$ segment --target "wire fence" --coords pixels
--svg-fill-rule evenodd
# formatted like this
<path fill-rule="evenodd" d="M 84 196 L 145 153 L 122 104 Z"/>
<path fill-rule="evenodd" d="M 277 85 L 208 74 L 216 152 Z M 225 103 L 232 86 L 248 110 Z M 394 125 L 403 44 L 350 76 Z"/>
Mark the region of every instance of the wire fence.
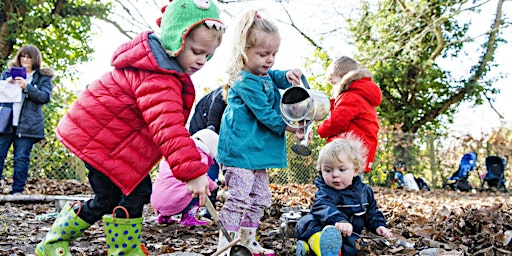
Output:
<path fill-rule="evenodd" d="M 479 181 L 479 174 L 485 170 L 485 157 L 489 155 L 498 155 L 503 156 L 512 155 L 512 147 L 509 133 L 505 139 L 490 138 L 486 141 L 469 137 L 442 138 L 434 136 L 401 135 L 383 130 L 379 135 L 379 146 L 374 164 L 371 173 L 363 175 L 364 180 L 371 185 L 381 185 L 390 186 L 391 169 L 397 160 L 405 163 L 406 171 L 422 177 L 432 187 L 441 187 L 444 181 L 457 170 L 462 156 L 468 152 L 478 152 L 478 169 L 470 177 L 470 181 L 476 186 Z M 61 180 L 70 179 L 85 181 L 87 177 L 87 171 L 82 161 L 64 147 L 52 133 L 43 141 L 35 145 L 31 155 L 30 176 L 35 177 Z M 290 134 L 287 140 L 287 151 L 288 167 L 283 169 L 269 169 L 269 178 L 271 183 L 278 184 L 311 184 L 318 173 L 315 167 L 319 151 L 325 143 L 325 140 L 314 137 L 308 146 L 312 152 L 310 156 L 301 156 L 291 151 L 292 145 L 299 142 L 294 139 L 294 135 Z M 12 177 L 13 168 L 12 149 L 5 162 L 4 177 Z M 508 167 L 504 174 L 507 180 L 512 176 Z M 156 166 L 151 175 L 156 177 Z"/>

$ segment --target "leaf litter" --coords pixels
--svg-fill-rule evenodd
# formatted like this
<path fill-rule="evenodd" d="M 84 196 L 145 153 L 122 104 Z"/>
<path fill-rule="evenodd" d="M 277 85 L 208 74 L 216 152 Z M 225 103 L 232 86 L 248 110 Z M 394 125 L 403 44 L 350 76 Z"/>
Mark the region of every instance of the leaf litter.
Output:
<path fill-rule="evenodd" d="M 512 255 L 512 210 L 509 192 L 459 192 L 442 189 L 434 189 L 430 191 L 409 191 L 378 187 L 373 187 L 378 205 L 386 217 L 388 226 L 394 234 L 394 238 L 386 241 L 370 233 L 363 233 L 358 241 L 361 255 L 482 255 L 486 256 L 503 255 Z M 16 202 L 0 200 L 0 255 L 34 255 L 35 247 L 48 231 L 53 222 L 56 211 L 56 202 Z M 183 227 L 178 224 L 158 225 L 150 205 L 146 205 L 144 215 L 143 240 L 151 255 L 159 255 L 177 252 L 186 252 L 210 255 L 215 252 L 218 238 L 218 229 L 213 222 L 204 227 Z M 273 195 L 273 203 L 262 218 L 258 237 L 261 244 L 276 251 L 276 255 L 295 255 L 295 238 L 284 235 L 280 228 L 282 211 L 291 207 L 301 209 L 304 214 L 312 202 L 316 189 L 312 184 L 300 185 L 296 184 L 278 185 L 270 185 Z M 92 191 L 87 183 L 71 180 L 54 180 L 30 178 L 27 184 L 27 191 L 24 196 L 37 195 L 91 195 Z M 73 255 L 107 255 L 103 225 L 100 220 L 76 240 L 70 243 L 70 250 Z M 5 179 L 0 189 L 0 196 L 6 196 L 10 188 L 10 181 Z M 222 208 L 222 202 L 217 202 L 217 209 Z"/>

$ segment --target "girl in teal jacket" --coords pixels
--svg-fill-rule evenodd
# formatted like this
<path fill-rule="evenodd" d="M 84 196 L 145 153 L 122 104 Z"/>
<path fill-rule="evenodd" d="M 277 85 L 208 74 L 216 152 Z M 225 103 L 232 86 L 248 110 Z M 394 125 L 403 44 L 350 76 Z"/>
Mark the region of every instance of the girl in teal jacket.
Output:
<path fill-rule="evenodd" d="M 229 70 L 230 80 L 228 84 L 232 85 L 227 94 L 228 105 L 223 115 L 221 123 L 217 161 L 222 165 L 229 194 L 220 214 L 221 220 L 228 231 L 240 237 L 240 243 L 249 248 L 254 255 L 262 255 L 271 256 L 275 255 L 273 250 L 263 248 L 255 239 L 257 229 L 265 208 L 270 206 L 271 196 L 267 172 L 267 168 L 282 168 L 287 166 L 286 153 L 285 131 L 299 132 L 297 128 L 288 127 L 281 116 L 280 107 L 281 96 L 279 90 L 291 87 L 292 83 L 300 84 L 301 71 L 297 69 L 288 71 L 270 70 L 274 63 L 276 54 L 280 44 L 280 36 L 275 24 L 262 16 L 264 12 L 260 10 L 251 10 L 244 15 L 235 29 L 234 55 L 233 62 Z M 218 250 L 227 244 L 227 240 L 220 231 Z"/>

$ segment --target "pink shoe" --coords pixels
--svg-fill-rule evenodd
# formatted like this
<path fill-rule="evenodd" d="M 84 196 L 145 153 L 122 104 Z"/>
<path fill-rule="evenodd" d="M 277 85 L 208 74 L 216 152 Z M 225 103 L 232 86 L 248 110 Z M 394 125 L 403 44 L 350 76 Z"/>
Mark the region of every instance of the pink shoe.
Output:
<path fill-rule="evenodd" d="M 159 214 L 156 219 L 156 222 L 159 224 L 171 224 L 180 221 L 173 216 L 164 216 L 160 214 Z"/>
<path fill-rule="evenodd" d="M 204 226 L 208 224 L 208 222 L 206 221 L 197 220 L 195 217 L 196 214 L 199 209 L 199 207 L 195 205 L 190 209 L 190 210 L 185 213 L 183 213 L 180 223 L 181 225 L 186 226 Z"/>

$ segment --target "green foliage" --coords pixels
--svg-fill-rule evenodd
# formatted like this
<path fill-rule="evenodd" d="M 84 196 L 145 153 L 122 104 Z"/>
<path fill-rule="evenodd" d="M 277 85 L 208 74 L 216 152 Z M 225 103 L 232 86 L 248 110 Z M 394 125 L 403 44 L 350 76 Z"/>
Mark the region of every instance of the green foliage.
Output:
<path fill-rule="evenodd" d="M 55 134 L 55 129 L 59 121 L 67 111 L 76 98 L 73 92 L 61 85 L 54 86 L 54 88 L 51 101 L 43 107 L 43 114 L 45 118 L 45 129 L 46 139 L 40 143 L 36 144 L 35 147 L 38 153 L 32 157 L 31 162 L 32 170 L 40 177 L 46 177 L 56 179 L 71 179 L 75 178 L 77 172 L 76 168 L 81 166 L 81 162 L 59 142 Z M 37 162 L 44 162 L 44 165 L 38 165 Z"/>
<path fill-rule="evenodd" d="M 467 1 L 458 0 L 452 1 L 441 0 L 431 1 L 408 1 L 384 0 L 375 5 L 375 1 L 364 1 L 359 18 L 348 20 L 349 28 L 358 51 L 355 58 L 373 72 L 375 81 L 381 86 L 383 101 L 378 112 L 385 125 L 400 125 L 401 130 L 406 133 L 415 133 L 419 131 L 434 131 L 441 126 L 441 117 L 451 120 L 460 102 L 472 100 L 480 104 L 485 92 L 495 93 L 491 83 L 479 82 L 487 72 L 494 53 L 495 34 L 501 27 L 490 27 L 488 45 L 482 46 L 482 55 L 468 77 L 457 79 L 451 75 L 450 71 L 439 67 L 438 61 L 459 55 L 468 41 L 469 23 L 460 23 L 458 18 L 462 15 L 470 15 L 472 11 L 479 11 L 473 7 L 468 8 L 463 12 L 463 6 Z"/>
<path fill-rule="evenodd" d="M 0 6 L 0 16 L 6 17 L 5 21 L 0 20 L 0 27 L 4 28 L 0 32 L 0 68 L 3 68 L 7 60 L 12 57 L 18 48 L 26 44 L 34 44 L 41 50 L 44 63 L 58 71 L 66 78 L 72 79 L 76 73 L 72 66 L 89 60 L 93 52 L 94 46 L 90 44 L 92 34 L 91 30 L 93 18 L 103 19 L 109 14 L 110 3 L 103 3 L 99 1 L 89 1 L 81 0 L 67 1 L 59 0 L 51 1 L 20 0 L 5 2 Z"/>
<path fill-rule="evenodd" d="M 33 0 L 18 0 L 14 1 L 5 1 L 0 4 L 0 32 L 0 69 L 3 70 L 8 60 L 13 58 L 16 51 L 25 44 L 34 44 L 39 48 L 42 54 L 44 64 L 56 70 L 57 76 L 54 81 L 54 90 L 50 103 L 43 106 L 43 113 L 45 117 L 45 127 L 46 139 L 34 145 L 31 160 L 31 172 L 37 176 L 60 179 L 84 178 L 83 164 L 58 141 L 54 132 L 58 122 L 65 113 L 70 105 L 76 98 L 70 88 L 66 88 L 60 83 L 63 78 L 73 81 L 77 73 L 73 66 L 90 60 L 95 46 L 90 44 L 92 34 L 91 30 L 93 18 L 105 19 L 110 11 L 111 3 L 103 3 L 99 1 L 81 0 L 66 1 L 62 0 L 45 1 Z M 7 157 L 4 175 L 12 175 L 12 157 Z"/>

